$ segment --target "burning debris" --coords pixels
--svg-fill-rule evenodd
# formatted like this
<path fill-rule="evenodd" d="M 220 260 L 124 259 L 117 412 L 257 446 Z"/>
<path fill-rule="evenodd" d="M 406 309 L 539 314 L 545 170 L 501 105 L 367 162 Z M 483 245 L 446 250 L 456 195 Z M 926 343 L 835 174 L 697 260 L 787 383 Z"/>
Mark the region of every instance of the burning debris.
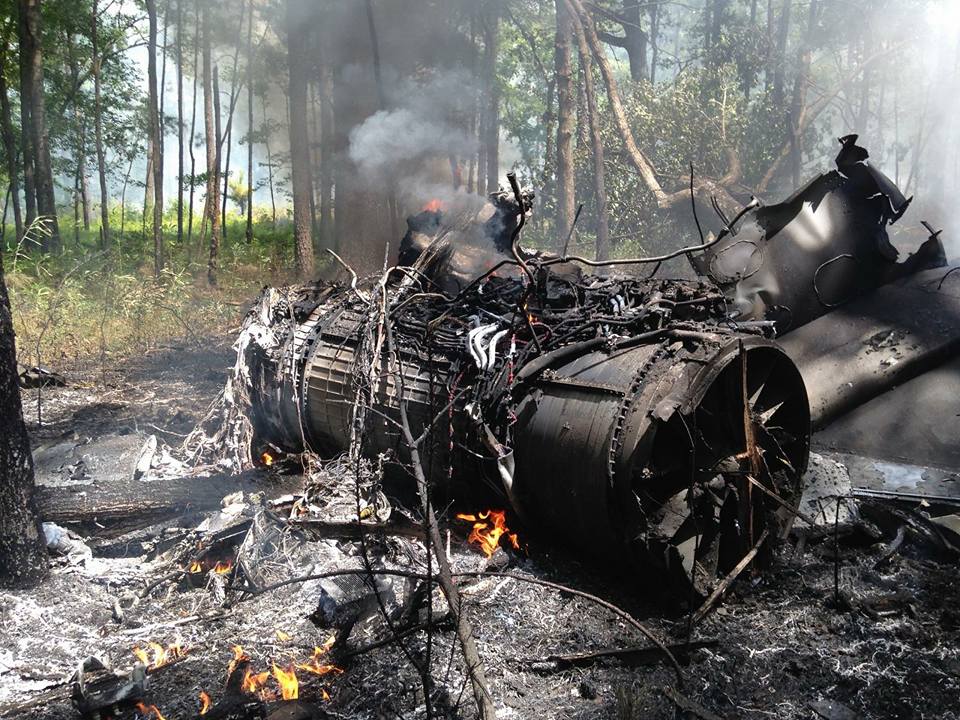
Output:
<path fill-rule="evenodd" d="M 362 455 L 384 457 L 386 468 L 408 466 L 411 456 L 400 429 L 405 414 L 413 437 L 424 437 L 423 455 L 430 453 L 429 481 L 445 496 L 476 503 L 497 499 L 526 523 L 576 540 L 581 549 L 601 558 L 628 557 L 638 573 L 662 572 L 685 597 L 693 585 L 703 595 L 768 533 L 778 536 L 789 523 L 807 461 L 809 416 L 803 382 L 790 360 L 770 339 L 771 321 L 731 321 L 723 294 L 711 283 L 575 273 L 562 258 L 524 252 L 516 241 L 532 196 L 515 189 L 513 202 L 496 195 L 488 220 L 467 222 L 428 210 L 416 218 L 400 253 L 411 265 L 392 269 L 374 287 L 316 285 L 264 293 L 247 319 L 240 364 L 251 379 L 248 418 L 251 447 L 275 447 L 285 454 L 343 452 L 360 443 Z M 492 514 L 476 520 L 471 536 L 490 555 L 505 531 Z"/>

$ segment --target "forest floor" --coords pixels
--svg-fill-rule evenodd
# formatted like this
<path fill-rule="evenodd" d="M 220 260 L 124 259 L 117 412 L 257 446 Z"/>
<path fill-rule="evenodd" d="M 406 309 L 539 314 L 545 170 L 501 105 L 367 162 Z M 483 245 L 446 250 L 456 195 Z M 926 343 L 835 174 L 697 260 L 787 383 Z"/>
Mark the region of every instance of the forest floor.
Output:
<path fill-rule="evenodd" d="M 522 576 L 547 579 L 598 595 L 626 609 L 669 643 L 701 640 L 706 646 L 682 655 L 683 683 L 657 653 L 566 664 L 553 655 L 649 644 L 632 629 L 593 601 L 499 576 L 461 581 L 494 701 L 500 718 L 767 718 L 958 718 L 960 711 L 960 589 L 955 561 L 943 561 L 910 534 L 899 550 L 886 559 L 887 539 L 864 542 L 856 532 L 839 540 L 798 542 L 796 534 L 779 547 L 772 568 L 755 576 L 743 575 L 723 603 L 688 635 L 687 614 L 645 600 L 644 579 L 599 571 L 520 528 L 525 551 L 509 558 L 509 570 Z M 108 658 L 117 668 L 130 668 L 134 644 L 180 642 L 190 650 L 185 659 L 152 674 L 147 698 L 170 720 L 196 717 L 200 690 L 221 698 L 232 645 L 242 645 L 258 671 L 276 663 L 304 662 L 330 635 L 309 619 L 327 586 L 320 581 L 299 583 L 224 606 L 212 588 L 161 583 L 148 593 L 143 591 L 169 571 L 169 560 L 141 555 L 106 557 L 91 538 L 92 557 L 55 559 L 50 579 L 34 590 L 0 593 L 0 711 L 35 697 L 47 700 L 7 716 L 40 720 L 80 717 L 70 705 L 68 679 L 86 655 Z M 88 374 L 67 371 L 68 387 L 42 391 L 43 428 L 37 429 L 36 390 L 23 395 L 35 447 L 49 449 L 63 442 L 93 442 L 115 436 L 128 437 L 135 448 L 151 433 L 175 447 L 194 426 L 222 386 L 232 355 L 228 336 L 165 346 Z M 420 679 L 400 650 L 389 644 L 342 663 L 343 670 L 319 677 L 301 673 L 300 698 L 314 700 L 330 695 L 320 706 L 334 718 L 424 718 Z M 359 564 L 356 541 L 317 538 L 284 531 L 284 560 L 270 569 L 276 578 Z M 450 626 L 440 626 L 432 634 L 432 665 L 446 718 L 476 715 Z M 370 542 L 370 552 L 386 567 L 419 569 L 424 559 L 419 543 L 390 535 Z M 482 570 L 487 560 L 464 540 L 464 528 L 454 521 L 450 552 L 455 570 Z M 356 627 L 350 642 L 363 644 L 387 634 L 376 614 Z M 407 650 L 423 658 L 427 634 L 419 631 L 406 639 Z M 835 603 L 834 574 L 838 566 L 842 602 Z M 144 595 L 117 614 L 117 600 Z M 403 582 L 392 581 L 390 597 L 403 595 Z M 130 708 L 117 718 L 143 717 Z M 687 705 L 684 715 L 671 696 Z"/>

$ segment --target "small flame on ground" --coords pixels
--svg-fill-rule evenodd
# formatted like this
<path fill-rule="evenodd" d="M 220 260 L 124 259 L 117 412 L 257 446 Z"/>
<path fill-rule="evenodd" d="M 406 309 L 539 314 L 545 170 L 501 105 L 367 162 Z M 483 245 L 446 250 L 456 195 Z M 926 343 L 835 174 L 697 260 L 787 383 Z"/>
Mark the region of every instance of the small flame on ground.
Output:
<path fill-rule="evenodd" d="M 211 568 L 208 563 L 203 563 L 198 560 L 192 561 L 188 569 L 189 573 L 194 574 L 205 572 L 210 569 L 214 573 L 223 575 L 231 573 L 234 565 L 232 559 L 228 559 L 223 561 L 217 561 L 215 565 Z"/>
<path fill-rule="evenodd" d="M 443 204 L 440 199 L 434 198 L 425 203 L 421 211 L 440 212 L 443 208 Z"/>
<path fill-rule="evenodd" d="M 211 706 L 211 698 L 209 694 L 202 689 L 199 693 L 199 698 L 200 704 L 199 715 L 205 715 L 209 710 Z"/>
<path fill-rule="evenodd" d="M 244 677 L 241 688 L 243 692 L 251 694 L 257 694 L 265 687 L 269 679 L 270 674 L 267 670 L 259 673 L 255 673 L 248 668 Z"/>
<path fill-rule="evenodd" d="M 285 668 L 280 668 L 276 664 L 272 664 L 272 670 L 281 690 L 281 696 L 283 700 L 291 700 L 298 699 L 299 689 L 299 684 L 294 667 L 290 664 Z"/>
<path fill-rule="evenodd" d="M 478 515 L 458 513 L 455 518 L 473 523 L 472 530 L 468 538 L 469 543 L 478 545 L 488 558 L 492 556 L 499 546 L 501 538 L 505 536 L 516 550 L 520 548 L 517 534 L 510 532 L 505 520 L 505 511 L 495 510 L 486 510 Z"/>
<path fill-rule="evenodd" d="M 265 466 L 271 466 L 274 462 L 274 458 L 272 454 L 266 451 L 264 451 L 261 455 L 260 459 Z"/>
<path fill-rule="evenodd" d="M 146 705 L 141 702 L 137 702 L 136 707 L 140 714 L 147 720 L 165 720 L 164 717 L 155 705 Z"/>
<path fill-rule="evenodd" d="M 228 666 L 227 676 L 230 677 L 233 673 L 239 663 L 243 661 L 249 661 L 250 659 L 241 646 L 237 645 L 232 646 L 233 657 Z"/>
<path fill-rule="evenodd" d="M 335 636 L 330 636 L 322 646 L 316 646 L 310 660 L 300 664 L 288 663 L 284 668 L 272 662 L 270 671 L 254 672 L 248 665 L 244 670 L 244 675 L 240 688 L 243 693 L 255 696 L 265 702 L 279 699 L 294 700 L 299 698 L 299 680 L 295 671 L 300 669 L 316 675 L 325 675 L 331 673 L 341 674 L 345 670 L 321 660 L 334 644 Z M 239 663 L 244 662 L 249 663 L 251 659 L 241 646 L 235 644 L 232 648 L 233 657 L 228 667 L 228 677 L 233 674 Z M 200 699 L 203 707 L 210 707 L 205 702 L 209 703 L 209 696 L 201 691 Z M 278 637 L 289 639 L 290 635 L 280 630 L 275 630 Z M 273 676 L 279 691 L 267 686 Z M 328 701 L 329 695 L 325 689 L 320 688 L 322 698 Z"/>
<path fill-rule="evenodd" d="M 313 674 L 322 676 L 331 673 L 343 674 L 344 670 L 330 663 L 323 662 L 323 658 L 333 644 L 335 637 L 331 636 L 323 645 L 315 647 L 314 652 L 310 660 L 305 663 L 297 664 L 297 668 Z"/>
<path fill-rule="evenodd" d="M 139 662 L 145 666 L 148 671 L 155 670 L 183 657 L 187 654 L 187 650 L 179 643 L 175 643 L 168 646 L 166 648 L 159 643 L 151 641 L 147 643 L 147 649 L 136 646 L 132 647 L 132 652 L 137 658 Z"/>

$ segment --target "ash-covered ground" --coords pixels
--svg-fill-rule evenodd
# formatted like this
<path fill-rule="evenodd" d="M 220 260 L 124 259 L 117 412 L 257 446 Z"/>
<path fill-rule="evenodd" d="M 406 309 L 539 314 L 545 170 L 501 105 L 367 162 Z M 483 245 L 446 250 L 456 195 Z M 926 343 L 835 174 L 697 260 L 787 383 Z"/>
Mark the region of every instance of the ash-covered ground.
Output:
<path fill-rule="evenodd" d="M 670 645 L 694 641 L 704 646 L 681 655 L 683 685 L 658 653 L 566 664 L 554 656 L 651 644 L 620 618 L 590 600 L 505 577 L 463 578 L 460 582 L 499 718 L 667 718 L 678 717 L 773 718 L 955 718 L 960 716 L 960 610 L 955 559 L 937 554 L 911 530 L 891 555 L 892 528 L 882 528 L 879 538 L 844 521 L 800 542 L 801 528 L 778 548 L 772 567 L 761 574 L 744 573 L 720 606 L 692 631 L 684 612 L 646 600 L 655 590 L 645 578 L 597 568 L 518 526 L 523 551 L 502 559 L 510 573 L 551 580 L 598 596 L 627 610 Z M 325 579 L 291 584 L 263 594 L 222 598 L 214 587 L 185 587 L 177 578 L 156 583 L 179 569 L 177 552 L 116 557 L 117 539 L 85 538 L 93 553 L 55 559 L 50 580 L 35 590 L 0 593 L 0 712 L 11 718 L 79 718 L 69 701 L 71 673 L 90 654 L 126 669 L 134 664 L 133 645 L 179 643 L 188 650 L 184 659 L 151 674 L 147 699 L 169 720 L 197 717 L 201 690 L 222 699 L 233 645 L 242 646 L 257 671 L 304 662 L 334 634 L 329 617 L 317 612 L 321 599 L 339 591 Z M 89 447 L 85 473 L 95 477 L 96 442 L 119 435 L 136 447 L 153 432 L 172 445 L 192 428 L 220 388 L 231 355 L 226 340 L 196 347 L 174 348 L 110 369 L 106 379 L 69 376 L 70 387 L 43 391 L 45 426 L 33 435 L 41 448 L 68 442 Z M 333 718 L 424 718 L 422 682 L 405 653 L 422 663 L 427 659 L 428 632 L 411 632 L 401 642 L 350 655 L 390 635 L 377 608 L 361 616 L 334 671 L 321 676 L 299 671 L 300 699 L 315 701 Z M 324 537 L 280 525 L 270 525 L 277 534 L 261 570 L 268 581 L 362 565 L 357 539 Z M 435 706 L 443 717 L 473 718 L 476 714 L 452 628 L 441 621 L 429 635 Z M 405 535 L 370 534 L 367 551 L 376 565 L 415 573 L 426 571 L 426 556 L 419 542 Z M 453 570 L 478 571 L 489 563 L 483 554 L 464 540 L 470 525 L 449 518 Z M 388 611 L 404 605 L 412 582 L 396 577 L 384 580 L 381 597 Z M 263 518 L 258 499 L 246 497 L 231 510 Z M 24 394 L 30 422 L 36 423 L 33 391 Z M 446 607 L 437 593 L 431 606 L 439 617 Z M 144 717 L 130 707 L 117 718 Z M 839 566 L 839 604 L 835 592 L 835 572 Z M 673 697 L 692 701 L 682 711 Z M 394 501 L 394 518 L 404 514 Z"/>

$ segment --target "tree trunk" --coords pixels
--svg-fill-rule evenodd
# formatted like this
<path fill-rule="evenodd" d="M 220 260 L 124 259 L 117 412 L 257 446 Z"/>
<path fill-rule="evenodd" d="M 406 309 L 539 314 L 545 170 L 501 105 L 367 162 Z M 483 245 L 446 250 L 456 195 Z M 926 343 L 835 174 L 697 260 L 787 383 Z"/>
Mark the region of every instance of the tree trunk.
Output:
<path fill-rule="evenodd" d="M 149 125 L 149 117 L 148 117 L 146 157 L 146 168 L 144 182 L 144 192 L 141 222 L 141 231 L 146 237 L 147 229 L 147 221 L 149 217 L 152 224 L 152 213 L 155 195 L 154 188 L 153 161 L 154 161 L 153 140 L 152 134 Z"/>
<path fill-rule="evenodd" d="M 113 535 L 156 523 L 165 518 L 190 511 L 202 512 L 219 508 L 223 496 L 240 491 L 253 493 L 264 485 L 255 471 L 238 474 L 211 475 L 199 483 L 191 477 L 152 481 L 148 493 L 143 491 L 144 481 L 131 479 L 69 487 L 39 487 L 36 492 L 37 515 L 43 520 L 59 524 L 94 526 L 99 535 Z M 291 492 L 294 488 L 293 482 L 284 482 Z"/>
<path fill-rule="evenodd" d="M 599 117 L 594 86 L 590 51 L 586 41 L 584 31 L 575 13 L 571 11 L 573 26 L 576 32 L 586 103 L 586 111 L 589 122 L 592 156 L 594 186 L 597 220 L 596 243 L 596 259 L 602 261 L 609 260 L 609 229 L 607 211 L 607 197 L 605 187 L 604 153 L 599 122 Z"/>
<path fill-rule="evenodd" d="M 712 46 L 717 46 L 721 38 L 727 7 L 729 0 L 712 0 L 712 14 L 710 31 L 711 37 L 710 41 Z M 628 2 L 633 2 L 633 0 L 625 0 Z"/>
<path fill-rule="evenodd" d="M 334 236 L 333 207 L 334 125 L 333 93 L 334 95 L 333 70 L 329 51 L 322 45 L 319 87 L 321 115 L 320 124 L 321 131 L 320 146 L 321 151 L 320 168 L 320 223 L 321 247 L 337 250 L 337 240 Z"/>
<path fill-rule="evenodd" d="M 779 108 L 783 106 L 786 71 L 786 50 L 789 33 L 790 19 L 792 0 L 783 0 L 783 5 L 781 11 L 777 32 L 776 55 L 774 62 L 773 100 L 775 107 Z"/>
<path fill-rule="evenodd" d="M 488 0 L 488 5 L 484 20 L 484 37 L 485 41 L 484 62 L 484 79 L 487 90 L 484 128 L 485 134 L 484 141 L 486 148 L 486 192 L 489 194 L 497 192 L 499 188 L 499 90 L 496 74 L 496 65 L 498 53 L 499 33 L 499 25 L 501 13 L 500 0 Z"/>
<path fill-rule="evenodd" d="M 29 125 L 23 127 L 28 128 L 34 156 L 36 211 L 46 219 L 48 232 L 43 236 L 42 249 L 48 252 L 59 252 L 62 248 L 56 211 L 50 149 L 46 122 L 43 63 L 41 44 L 41 23 L 40 0 L 20 0 L 21 23 L 23 30 L 21 50 L 21 72 L 26 65 L 27 83 L 29 87 Z"/>
<path fill-rule="evenodd" d="M 110 242 L 109 201 L 106 176 L 106 166 L 103 139 L 101 84 L 100 76 L 102 59 L 100 55 L 99 42 L 99 33 L 98 0 L 93 0 L 91 23 L 92 69 L 94 88 L 94 120 L 95 146 L 100 194 L 100 208 L 101 216 L 100 243 L 102 248 L 108 247 Z"/>
<path fill-rule="evenodd" d="M 651 20 L 650 42 L 651 46 L 650 77 L 651 86 L 656 83 L 656 73 L 659 60 L 659 43 L 661 12 L 661 4 L 658 2 L 653 2 L 650 8 Z"/>
<path fill-rule="evenodd" d="M 194 26 L 193 85 L 191 111 L 191 122 L 188 147 L 190 162 L 187 223 L 187 236 L 188 256 L 192 255 L 192 235 L 194 216 L 194 212 L 196 161 L 194 143 L 196 128 L 196 114 L 198 87 L 198 79 L 202 72 L 200 66 L 200 41 L 199 37 L 201 25 L 200 18 L 200 0 L 194 0 Z"/>
<path fill-rule="evenodd" d="M 241 5 L 237 36 L 238 41 L 235 45 L 231 78 L 231 87 L 226 130 L 224 136 L 220 136 L 218 126 L 218 135 L 220 139 L 220 154 L 223 158 L 222 148 L 225 142 L 226 152 L 223 176 L 222 205 L 221 209 L 223 234 L 224 238 L 228 235 L 227 214 L 227 204 L 229 197 L 229 180 L 232 149 L 232 126 L 236 104 L 240 92 L 241 84 L 238 84 L 238 73 L 240 50 L 240 44 L 239 39 L 243 29 L 246 7 L 241 1 Z"/>
<path fill-rule="evenodd" d="M 286 0 L 288 41 L 290 137 L 294 215 L 295 266 L 299 276 L 304 277 L 312 275 L 314 270 L 310 202 L 313 193 L 309 157 L 310 142 L 307 122 L 308 58 L 310 25 L 303 20 L 311 10 L 312 3 L 308 0 Z"/>
<path fill-rule="evenodd" d="M 623 25 L 625 35 L 623 47 L 627 52 L 632 80 L 636 82 L 647 79 L 649 75 L 649 71 L 647 63 L 647 53 L 648 37 L 641 25 L 641 10 L 643 3 L 636 0 L 623 0 L 622 13 L 626 21 Z"/>
<path fill-rule="evenodd" d="M 74 109 L 73 120 L 79 131 L 75 153 L 76 166 L 74 187 L 75 195 L 75 211 L 78 198 L 82 211 L 83 229 L 89 233 L 90 223 L 89 201 L 86 172 L 87 134 L 87 117 L 77 104 Z M 68 60 L 71 82 L 74 87 L 79 87 L 81 83 L 79 67 L 77 61 L 74 35 L 68 31 L 65 38 L 68 51 Z M 79 243 L 79 213 L 75 212 L 75 241 Z"/>
<path fill-rule="evenodd" d="M 152 178 L 154 194 L 153 199 L 152 235 L 153 239 L 155 277 L 159 278 L 165 262 L 162 229 L 162 214 L 163 210 L 162 193 L 163 174 L 162 161 L 162 138 L 160 126 L 158 95 L 158 82 L 156 56 L 157 52 L 157 19 L 156 0 L 146 0 L 149 26 L 148 53 L 148 127 L 152 145 L 151 159 Z"/>
<path fill-rule="evenodd" d="M 8 42 L 5 37 L 0 48 L 0 134 L 2 138 L 12 201 L 15 226 L 16 239 L 18 243 L 23 236 L 24 228 L 19 195 L 18 168 L 17 157 L 18 153 L 16 139 L 13 129 L 8 87 L 5 78 L 8 47 Z"/>
<path fill-rule="evenodd" d="M 311 190 L 310 207 L 312 239 L 315 244 L 315 251 L 320 248 L 320 241 L 318 211 L 319 202 L 317 196 L 319 185 L 319 171 L 321 164 L 320 138 L 322 137 L 322 130 L 320 124 L 318 90 L 316 82 L 308 82 L 308 104 L 310 112 L 310 123 L 309 130 L 311 141 L 311 145 L 309 149 L 309 156 L 311 171 Z M 318 48 L 314 47 L 312 54 L 316 53 Z"/>
<path fill-rule="evenodd" d="M 183 186 L 185 164 L 184 153 L 184 126 L 183 103 L 183 49 L 182 45 L 183 27 L 183 0 L 176 0 L 177 5 L 176 12 L 176 63 L 177 85 L 177 119 L 178 153 L 177 198 L 177 245 L 183 245 L 184 198 Z"/>
<path fill-rule="evenodd" d="M 271 203 L 271 216 L 272 228 L 276 230 L 276 204 L 274 184 L 273 165 L 272 153 L 270 143 L 270 123 L 267 112 L 266 89 L 261 99 L 263 115 L 263 137 L 264 147 L 267 154 L 268 185 Z"/>
<path fill-rule="evenodd" d="M 815 34 L 818 9 L 818 0 L 810 0 L 808 21 L 807 36 L 802 43 L 798 55 L 798 70 L 791 102 L 789 136 L 790 147 L 792 187 L 799 187 L 801 177 L 803 145 L 801 124 L 805 110 L 807 87 L 809 83 L 812 49 Z"/>
<path fill-rule="evenodd" d="M 219 136 L 214 115 L 214 106 L 215 102 L 212 75 L 210 12 L 208 3 L 204 3 L 202 13 L 203 90 L 207 171 L 205 216 L 210 228 L 210 235 L 208 269 L 208 282 L 216 286 L 220 238 L 219 185 L 219 163 L 218 142 Z"/>
<path fill-rule="evenodd" d="M 81 134 L 80 145 L 82 152 L 78 159 L 78 166 L 77 171 L 78 175 L 80 199 L 82 210 L 82 218 L 84 230 L 89 233 L 90 227 L 90 215 L 89 192 L 87 177 L 86 160 L 86 121 L 84 118 L 84 124 L 81 128 Z"/>
<path fill-rule="evenodd" d="M 250 0 L 247 41 L 247 101 L 248 119 L 247 145 L 247 205 L 245 239 L 248 244 L 253 242 L 253 203 L 254 181 L 253 149 L 254 125 L 254 104 L 253 71 L 254 62 L 253 41 L 254 0 Z"/>
<path fill-rule="evenodd" d="M 20 389 L 17 374 L 15 340 L 10 306 L 4 279 L 2 260 L 0 256 L 0 587 L 16 587 L 34 584 L 43 579 L 47 570 L 45 543 L 35 512 L 33 462 L 26 428 L 23 420 Z"/>
<path fill-rule="evenodd" d="M 556 153 L 557 159 L 556 186 L 557 210 L 555 231 L 558 245 L 563 244 L 573 224 L 575 198 L 573 152 L 574 118 L 574 100 L 572 88 L 571 54 L 572 20 L 565 0 L 556 0 L 555 68 L 557 101 L 557 130 Z"/>
<path fill-rule="evenodd" d="M 34 221 L 37 215 L 37 207 L 34 150 L 31 131 L 32 85 L 30 70 L 30 47 L 32 42 L 28 35 L 26 13 L 22 5 L 18 5 L 18 26 L 20 103 L 21 153 L 24 181 L 25 211 L 25 224 L 28 228 Z"/>

